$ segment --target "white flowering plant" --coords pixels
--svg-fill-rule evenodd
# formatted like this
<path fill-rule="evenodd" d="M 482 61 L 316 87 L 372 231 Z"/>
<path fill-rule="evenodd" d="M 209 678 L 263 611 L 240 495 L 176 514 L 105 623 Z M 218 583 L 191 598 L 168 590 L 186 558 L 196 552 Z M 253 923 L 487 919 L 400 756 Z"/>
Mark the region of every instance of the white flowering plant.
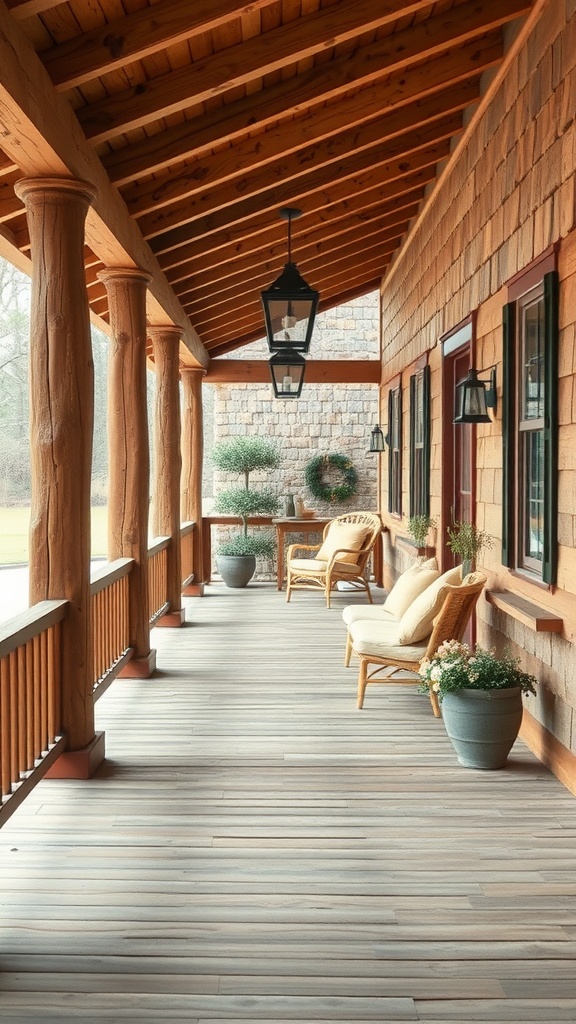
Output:
<path fill-rule="evenodd" d="M 473 650 L 467 645 L 454 640 L 449 640 L 441 644 L 431 658 L 423 661 L 420 666 L 419 673 L 423 680 L 421 689 L 426 693 L 430 689 L 437 694 L 440 700 L 447 694 L 464 689 L 489 690 L 519 687 L 524 694 L 536 694 L 536 678 L 519 668 L 519 660 L 509 656 L 499 657 L 494 650 L 487 650 L 477 647 Z"/>

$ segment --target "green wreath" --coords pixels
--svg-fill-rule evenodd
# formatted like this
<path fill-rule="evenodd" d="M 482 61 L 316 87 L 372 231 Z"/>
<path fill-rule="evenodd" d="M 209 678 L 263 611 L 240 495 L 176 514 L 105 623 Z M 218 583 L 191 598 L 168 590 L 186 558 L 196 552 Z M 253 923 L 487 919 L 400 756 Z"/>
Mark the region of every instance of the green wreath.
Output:
<path fill-rule="evenodd" d="M 357 491 L 357 475 L 349 459 L 345 456 L 337 454 L 315 456 L 307 465 L 305 471 L 305 477 L 306 483 L 312 495 L 318 500 L 332 503 L 345 501 L 352 497 Z M 324 483 L 323 475 L 330 467 L 342 473 L 342 482 L 331 486 Z"/>

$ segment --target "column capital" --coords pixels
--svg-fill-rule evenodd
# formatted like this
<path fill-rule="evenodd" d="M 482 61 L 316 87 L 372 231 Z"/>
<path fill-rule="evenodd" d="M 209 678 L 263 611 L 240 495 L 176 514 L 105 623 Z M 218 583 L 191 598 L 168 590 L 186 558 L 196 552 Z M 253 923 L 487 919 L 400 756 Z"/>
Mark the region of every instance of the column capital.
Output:
<path fill-rule="evenodd" d="M 154 342 L 167 342 L 171 340 L 178 342 L 182 339 L 184 332 L 184 328 L 171 324 L 164 325 L 147 325 L 147 336 Z"/>
<path fill-rule="evenodd" d="M 182 378 L 187 376 L 198 377 L 202 378 L 206 376 L 207 372 L 206 368 L 199 366 L 184 366 L 180 365 L 180 374 Z"/>
<path fill-rule="evenodd" d="M 33 177 L 20 179 L 14 186 L 15 194 L 25 203 L 39 195 L 49 195 L 59 198 L 68 199 L 72 196 L 85 200 L 90 205 L 96 197 L 97 190 L 91 183 L 81 180 L 70 178 Z"/>
<path fill-rule="evenodd" d="M 97 278 L 107 286 L 116 282 L 124 283 L 129 282 L 134 282 L 148 284 L 153 279 L 151 274 L 137 267 L 107 267 L 97 273 Z"/>

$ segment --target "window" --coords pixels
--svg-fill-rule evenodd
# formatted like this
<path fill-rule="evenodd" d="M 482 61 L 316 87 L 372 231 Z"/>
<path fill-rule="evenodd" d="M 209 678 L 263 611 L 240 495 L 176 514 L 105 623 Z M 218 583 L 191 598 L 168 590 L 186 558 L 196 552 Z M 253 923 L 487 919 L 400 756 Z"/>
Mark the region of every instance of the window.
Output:
<path fill-rule="evenodd" d="M 389 502 L 388 507 L 390 513 L 400 516 L 402 515 L 402 393 L 401 382 L 389 391 L 388 402 L 389 465 Z"/>
<path fill-rule="evenodd" d="M 503 443 L 504 447 L 503 562 L 510 567 L 547 583 L 555 583 L 557 536 L 557 361 L 558 339 L 558 276 L 555 270 L 547 270 L 550 262 L 542 261 L 511 283 L 509 290 L 510 301 L 504 311 L 504 374 Z"/>
<path fill-rule="evenodd" d="M 429 365 L 410 377 L 410 516 L 428 516 L 430 505 L 430 373 Z"/>

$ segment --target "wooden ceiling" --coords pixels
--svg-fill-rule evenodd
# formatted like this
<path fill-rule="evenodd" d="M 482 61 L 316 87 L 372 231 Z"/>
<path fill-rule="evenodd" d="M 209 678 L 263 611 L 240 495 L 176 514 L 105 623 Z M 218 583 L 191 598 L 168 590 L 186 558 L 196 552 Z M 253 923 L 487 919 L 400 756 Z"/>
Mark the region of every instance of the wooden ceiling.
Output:
<path fill-rule="evenodd" d="M 41 74 L 37 106 L 43 99 L 62 117 L 63 101 L 71 108 L 87 167 L 104 171 L 111 190 L 123 198 L 114 221 L 130 220 L 148 245 L 130 258 L 140 265 L 148 252 L 159 303 L 170 288 L 175 297 L 170 316 L 184 312 L 189 319 L 191 362 L 227 352 L 264 336 L 260 294 L 279 274 L 287 257 L 287 228 L 278 211 L 283 206 L 299 207 L 303 215 L 292 224 L 292 256 L 304 278 L 320 292 L 322 310 L 376 288 L 481 94 L 485 72 L 502 62 L 507 24 L 528 14 L 531 0 L 249 0 L 69 0 L 9 0 L 3 14 L 14 36 L 33 48 L 52 84 Z M 14 182 L 29 172 L 33 159 L 20 160 L 14 123 L 10 133 L 0 134 L 0 220 L 4 237 L 25 255 L 29 241 L 23 207 L 12 191 Z M 105 246 L 86 246 L 86 272 L 92 311 L 106 320 L 108 299 L 97 272 L 105 266 Z M 24 73 L 34 81 L 33 53 Z"/>

